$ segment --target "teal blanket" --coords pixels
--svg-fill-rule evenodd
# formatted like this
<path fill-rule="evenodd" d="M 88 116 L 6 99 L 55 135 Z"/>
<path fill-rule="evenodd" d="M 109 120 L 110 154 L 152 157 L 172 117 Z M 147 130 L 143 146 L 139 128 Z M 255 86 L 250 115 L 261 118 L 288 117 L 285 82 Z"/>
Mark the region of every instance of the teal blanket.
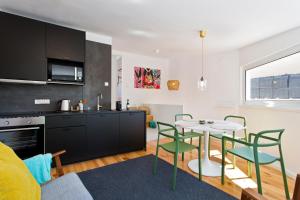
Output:
<path fill-rule="evenodd" d="M 42 184 L 50 180 L 51 180 L 51 170 L 52 154 L 48 153 L 49 154 L 40 154 L 38 155 L 24 160 L 24 162 L 36 180 L 39 184 Z"/>

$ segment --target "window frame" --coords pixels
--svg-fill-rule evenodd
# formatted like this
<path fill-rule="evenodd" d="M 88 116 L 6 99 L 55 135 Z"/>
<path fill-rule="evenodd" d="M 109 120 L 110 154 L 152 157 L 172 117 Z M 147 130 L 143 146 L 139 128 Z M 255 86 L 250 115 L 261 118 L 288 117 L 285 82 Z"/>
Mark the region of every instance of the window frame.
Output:
<path fill-rule="evenodd" d="M 279 108 L 296 109 L 300 110 L 300 98 L 298 99 L 261 99 L 247 100 L 246 91 L 247 93 L 246 75 L 247 71 L 276 61 L 299 53 L 300 55 L 300 44 L 274 53 L 263 57 L 245 65 L 241 66 L 241 99 L 241 104 L 247 106 L 260 106 L 271 108 Z"/>

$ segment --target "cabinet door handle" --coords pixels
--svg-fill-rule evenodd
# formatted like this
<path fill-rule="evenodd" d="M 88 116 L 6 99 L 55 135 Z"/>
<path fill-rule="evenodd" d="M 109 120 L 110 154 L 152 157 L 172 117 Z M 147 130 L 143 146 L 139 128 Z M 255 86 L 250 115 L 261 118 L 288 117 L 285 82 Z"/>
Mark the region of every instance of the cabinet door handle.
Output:
<path fill-rule="evenodd" d="M 31 130 L 36 130 L 41 128 L 39 127 L 32 127 L 30 128 L 23 128 L 9 129 L 0 130 L 0 132 L 5 132 L 16 131 Z"/>

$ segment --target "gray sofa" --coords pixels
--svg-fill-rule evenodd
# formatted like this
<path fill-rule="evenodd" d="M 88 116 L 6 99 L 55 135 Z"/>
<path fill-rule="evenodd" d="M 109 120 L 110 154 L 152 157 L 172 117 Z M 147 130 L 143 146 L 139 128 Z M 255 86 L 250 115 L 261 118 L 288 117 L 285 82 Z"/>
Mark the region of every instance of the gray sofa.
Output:
<path fill-rule="evenodd" d="M 42 200 L 93 200 L 93 198 L 88 191 L 81 181 L 77 174 L 73 173 L 69 173 L 45 184 L 41 186 L 42 190 Z"/>

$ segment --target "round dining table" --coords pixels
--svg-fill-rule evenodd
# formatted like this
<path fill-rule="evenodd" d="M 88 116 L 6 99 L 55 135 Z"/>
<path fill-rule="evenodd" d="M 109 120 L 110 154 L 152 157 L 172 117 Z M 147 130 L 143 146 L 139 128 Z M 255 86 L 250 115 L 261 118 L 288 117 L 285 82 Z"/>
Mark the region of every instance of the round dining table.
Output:
<path fill-rule="evenodd" d="M 238 123 L 224 120 L 205 120 L 205 124 L 201 124 L 200 125 L 199 120 L 179 120 L 175 122 L 176 127 L 184 129 L 188 129 L 192 130 L 196 132 L 203 132 L 204 134 L 204 156 L 201 162 L 202 170 L 202 175 L 214 177 L 221 176 L 221 164 L 218 163 L 209 159 L 209 135 L 214 133 L 218 134 L 223 133 L 231 133 L 234 131 L 239 131 L 244 129 L 247 128 Z M 189 161 L 188 166 L 193 172 L 198 173 L 199 173 L 198 160 L 199 159 L 196 159 Z M 212 123 L 207 123 L 210 122 Z"/>

